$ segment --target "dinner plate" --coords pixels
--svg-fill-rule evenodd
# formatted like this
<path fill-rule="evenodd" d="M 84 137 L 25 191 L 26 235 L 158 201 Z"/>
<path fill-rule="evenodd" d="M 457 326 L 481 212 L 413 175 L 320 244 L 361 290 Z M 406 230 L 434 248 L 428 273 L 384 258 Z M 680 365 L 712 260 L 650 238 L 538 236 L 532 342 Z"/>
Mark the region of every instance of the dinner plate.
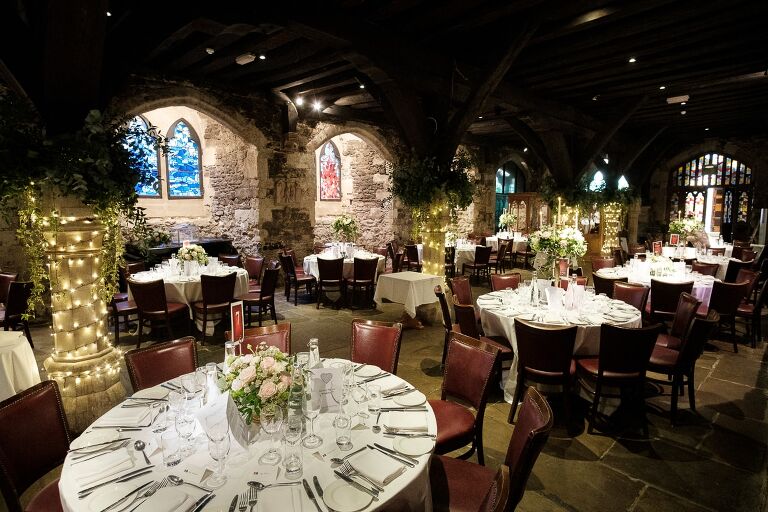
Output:
<path fill-rule="evenodd" d="M 399 405 L 408 407 L 412 406 L 416 406 L 426 403 L 426 396 L 422 393 L 418 391 L 415 391 L 410 393 L 402 395 L 396 396 L 393 399 L 394 402 Z"/>
<path fill-rule="evenodd" d="M 169 389 L 158 386 L 139 390 L 131 396 L 134 398 L 157 399 L 162 399 L 168 397 Z"/>
<path fill-rule="evenodd" d="M 336 480 L 324 489 L 322 498 L 327 507 L 338 512 L 355 512 L 363 509 L 369 505 L 372 501 L 372 496 L 361 491 L 353 487 L 343 480 Z"/>
<path fill-rule="evenodd" d="M 394 439 L 393 445 L 395 450 L 403 454 L 411 456 L 419 456 L 431 452 L 434 445 L 434 441 L 428 438 L 418 437 L 401 437 Z"/>
<path fill-rule="evenodd" d="M 372 377 L 380 374 L 383 371 L 379 367 L 372 365 L 364 365 L 355 371 L 355 374 L 360 377 Z"/>
<path fill-rule="evenodd" d="M 70 443 L 70 449 L 78 450 L 82 453 L 87 453 L 91 450 L 87 449 L 93 445 L 97 445 L 118 439 L 121 433 L 116 430 L 106 429 L 99 429 L 82 435 Z M 102 446 L 93 446 L 93 450 L 97 450 L 104 447 Z"/>

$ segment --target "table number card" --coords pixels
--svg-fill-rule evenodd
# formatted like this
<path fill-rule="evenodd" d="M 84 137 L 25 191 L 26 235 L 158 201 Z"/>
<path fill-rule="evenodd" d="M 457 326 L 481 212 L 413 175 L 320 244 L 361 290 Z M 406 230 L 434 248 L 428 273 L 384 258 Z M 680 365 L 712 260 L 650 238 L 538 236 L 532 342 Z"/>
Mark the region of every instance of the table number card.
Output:
<path fill-rule="evenodd" d="M 219 418 L 226 417 L 228 422 L 231 439 L 240 449 L 248 451 L 248 427 L 234 402 L 228 392 L 227 392 L 210 401 L 196 413 L 196 417 L 204 432 L 206 428 L 206 418 L 212 417 Z"/>
<path fill-rule="evenodd" d="M 652 245 L 654 255 L 661 255 L 662 253 L 662 243 L 659 241 L 654 241 Z"/>
<path fill-rule="evenodd" d="M 321 413 L 332 412 L 339 412 L 341 403 L 343 388 L 343 368 L 327 368 L 319 367 L 310 369 L 310 383 L 312 391 L 312 397 L 313 405 L 319 404 Z"/>
<path fill-rule="evenodd" d="M 241 300 L 230 304 L 230 312 L 232 340 L 235 341 L 242 340 L 244 336 L 244 326 L 243 303 Z"/>

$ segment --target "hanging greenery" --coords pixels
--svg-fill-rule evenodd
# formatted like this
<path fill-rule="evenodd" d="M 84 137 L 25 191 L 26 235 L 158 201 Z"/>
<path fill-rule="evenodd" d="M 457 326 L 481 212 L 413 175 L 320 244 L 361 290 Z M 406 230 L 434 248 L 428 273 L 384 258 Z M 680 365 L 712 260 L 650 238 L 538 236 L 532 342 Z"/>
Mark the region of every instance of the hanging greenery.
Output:
<path fill-rule="evenodd" d="M 91 207 L 106 229 L 100 262 L 101 277 L 98 292 L 100 298 L 109 299 L 117 288 L 117 271 L 122 262 L 123 244 L 120 228 L 121 218 L 135 227 L 145 226 L 144 212 L 136 206 L 138 198 L 135 189 L 137 182 L 154 186 L 156 179 L 147 163 L 144 152 L 164 147 L 165 141 L 154 130 L 146 131 L 129 127 L 126 119 L 105 119 L 99 111 L 90 111 L 81 129 L 53 136 L 48 134 L 31 104 L 0 86 L 0 167 L 4 175 L 0 183 L 0 209 L 11 224 L 16 216 L 18 220 L 17 235 L 27 258 L 28 278 L 34 285 L 27 315 L 34 316 L 35 307 L 42 305 L 42 296 L 48 276 L 45 265 L 45 231 L 56 231 L 56 210 L 43 211 L 42 199 L 45 192 L 74 197 Z"/>
<path fill-rule="evenodd" d="M 559 187 L 551 176 L 546 176 L 542 179 L 540 191 L 543 200 L 552 207 L 556 206 L 558 196 L 569 206 L 576 206 L 585 211 L 590 211 L 596 207 L 599 208 L 610 203 L 618 203 L 625 207 L 639 196 L 639 192 L 631 187 L 619 190 L 616 186 L 603 186 L 595 190 L 589 188 L 591 181 L 591 176 L 585 177 L 575 186 L 567 187 Z"/>

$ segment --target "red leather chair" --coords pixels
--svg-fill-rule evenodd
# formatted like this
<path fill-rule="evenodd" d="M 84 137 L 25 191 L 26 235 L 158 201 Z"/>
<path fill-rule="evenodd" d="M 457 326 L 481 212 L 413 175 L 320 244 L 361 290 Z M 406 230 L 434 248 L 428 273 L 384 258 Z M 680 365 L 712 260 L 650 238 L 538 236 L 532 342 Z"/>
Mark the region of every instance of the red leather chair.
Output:
<path fill-rule="evenodd" d="M 351 331 L 351 361 L 357 363 L 363 363 L 377 366 L 385 371 L 396 374 L 402 337 L 402 324 L 359 319 L 353 319 Z"/>
<path fill-rule="evenodd" d="M 313 288 L 318 283 L 314 276 L 301 272 L 299 274 L 294 266 L 294 261 L 290 255 L 279 255 L 280 263 L 283 268 L 285 281 L 285 289 L 286 299 L 290 301 L 290 293 L 292 286 L 294 289 L 294 305 L 298 305 L 298 290 L 300 286 L 306 286 L 307 293 L 311 296 Z"/>
<path fill-rule="evenodd" d="M 522 278 L 521 274 L 518 271 L 510 274 L 495 274 L 491 275 L 491 287 L 492 291 L 504 290 L 508 288 L 517 289 Z"/>
<path fill-rule="evenodd" d="M 451 333 L 454 329 L 447 300 L 441 286 L 437 285 L 434 289 L 435 294 L 440 304 L 443 321 L 444 331 L 444 345 L 441 360 L 441 366 L 444 366 L 447 353 L 448 344 Z"/>
<path fill-rule="evenodd" d="M 650 288 L 646 286 L 635 284 L 630 284 L 626 282 L 615 282 L 612 297 L 613 299 L 622 301 L 638 309 L 643 315 L 645 312 L 646 305 L 650 290 Z"/>
<path fill-rule="evenodd" d="M 321 300 L 326 291 L 338 291 L 341 296 L 341 302 L 345 301 L 345 291 L 343 273 L 344 258 L 339 258 L 332 259 L 317 258 L 318 268 L 318 287 L 316 309 L 319 309 Z M 339 305 L 338 300 L 334 304 Z"/>
<path fill-rule="evenodd" d="M 278 268 L 272 268 L 278 266 L 275 261 L 271 261 L 262 278 L 261 288 L 259 292 L 251 292 L 235 297 L 235 301 L 243 301 L 244 308 L 247 312 L 247 325 L 250 326 L 252 322 L 252 314 L 253 308 L 258 308 L 258 321 L 260 327 L 262 324 L 262 316 L 264 312 L 271 312 L 271 317 L 274 322 L 277 323 L 276 311 L 274 301 L 274 296 L 279 272 Z"/>
<path fill-rule="evenodd" d="M 7 302 L 4 309 L 0 309 L 0 321 L 5 331 L 14 330 L 18 327 L 21 326 L 26 337 L 31 346 L 34 348 L 28 321 L 24 316 L 28 308 L 28 302 L 31 295 L 33 286 L 32 282 L 11 281 L 9 287 Z"/>
<path fill-rule="evenodd" d="M 0 402 L 0 487 L 6 506 L 10 512 L 57 512 L 63 510 L 59 493 L 57 479 L 46 486 L 32 498 L 26 508 L 22 508 L 20 497 L 31 485 L 53 469 L 62 464 L 66 456 L 71 439 L 68 423 L 63 408 L 58 386 L 55 381 L 48 380 L 40 383 L 12 397 Z"/>
<path fill-rule="evenodd" d="M 697 261 L 692 262 L 692 271 L 700 274 L 714 277 L 717 273 L 719 269 L 720 265 L 717 263 L 705 263 Z"/>
<path fill-rule="evenodd" d="M 153 387 L 169 380 L 188 373 L 194 372 L 197 367 L 197 355 L 195 338 L 190 336 L 171 341 L 155 344 L 148 347 L 134 349 L 126 352 L 124 358 L 134 392 L 147 388 Z"/>
<path fill-rule="evenodd" d="M 471 272 L 471 276 L 474 276 L 478 278 L 485 276 L 490 281 L 490 264 L 489 264 L 492 248 L 480 245 L 475 247 L 475 255 L 474 262 L 470 263 L 462 263 L 462 274 L 463 276 L 468 268 Z"/>
<path fill-rule="evenodd" d="M 560 289 L 561 287 L 564 291 L 568 289 L 569 282 L 570 282 L 568 278 L 562 278 L 559 283 Z M 585 277 L 576 277 L 575 280 L 577 285 L 584 286 L 586 287 L 587 283 L 587 278 Z"/>
<path fill-rule="evenodd" d="M 547 440 L 553 425 L 553 414 L 548 404 L 535 388 L 528 388 L 519 414 L 517 423 L 511 437 L 504 462 L 497 471 L 474 463 L 440 455 L 434 455 L 430 461 L 430 480 L 432 492 L 433 508 L 436 512 L 479 511 L 490 511 L 497 512 L 514 510 L 523 497 L 527 482 L 537 459 Z"/>
<path fill-rule="evenodd" d="M 137 346 L 139 348 L 143 339 L 143 329 L 145 321 L 149 321 L 151 324 L 162 320 L 165 324 L 168 338 L 173 338 L 173 332 L 170 324 L 173 317 L 185 317 L 189 323 L 189 310 L 187 305 L 183 303 L 167 302 L 163 280 L 144 282 L 135 281 L 129 278 L 128 282 L 138 309 L 138 318 L 139 328 Z"/>
<path fill-rule="evenodd" d="M 234 298 L 234 292 L 237 276 L 235 272 L 223 276 L 201 275 L 202 301 L 197 301 L 192 304 L 192 309 L 195 321 L 202 316 L 202 339 L 201 344 L 205 344 L 208 319 L 209 315 L 218 315 L 223 317 L 229 314 L 230 305 Z"/>
<path fill-rule="evenodd" d="M 472 296 L 471 285 L 468 277 L 462 276 L 453 278 L 447 280 L 450 289 L 454 297 L 454 300 L 462 304 L 467 304 L 471 305 L 474 304 Z"/>
<path fill-rule="evenodd" d="M 666 379 L 662 380 L 648 379 L 660 384 L 669 384 L 668 377 L 672 375 L 670 420 L 672 424 L 676 424 L 678 397 L 679 390 L 683 390 L 683 385 L 688 384 L 688 399 L 691 410 L 695 411 L 695 386 L 694 382 L 695 368 L 695 363 L 702 353 L 704 346 L 719 323 L 719 313 L 711 308 L 706 318 L 694 318 L 679 350 L 670 349 L 656 345 L 650 357 L 648 370 L 657 373 L 665 375 Z"/>
<path fill-rule="evenodd" d="M 614 283 L 622 282 L 626 283 L 629 279 L 625 277 L 621 278 L 605 278 L 593 273 L 592 277 L 596 294 L 604 293 L 607 297 L 613 298 Z"/>
<path fill-rule="evenodd" d="M 264 342 L 266 345 L 276 347 L 282 352 L 286 354 L 291 354 L 291 325 L 288 321 L 284 323 L 261 327 L 246 328 L 244 332 L 243 346 L 240 347 L 241 354 L 251 349 L 255 351 L 260 343 Z M 225 331 L 225 339 L 231 342 L 231 331 Z"/>
<path fill-rule="evenodd" d="M 443 381 L 440 400 L 428 400 L 436 417 L 437 433 L 435 453 L 444 454 L 461 448 L 471 443 L 470 449 L 458 457 L 462 459 L 470 458 L 476 450 L 479 464 L 484 465 L 483 445 L 482 440 L 484 415 L 491 376 L 498 364 L 499 352 L 497 348 L 475 339 L 458 333 L 451 333 L 443 376 Z M 475 415 L 465 406 L 453 401 L 448 401 L 449 396 L 456 398 L 476 409 Z"/>
<path fill-rule="evenodd" d="M 673 283 L 651 279 L 651 284 L 650 299 L 646 311 L 648 318 L 655 322 L 662 322 L 674 318 L 680 295 L 683 293 L 691 294 L 693 287 L 693 281 L 678 283 Z"/>
<path fill-rule="evenodd" d="M 506 338 L 502 336 L 484 336 L 480 331 L 474 319 L 475 310 L 472 305 L 459 304 L 454 301 L 454 315 L 456 320 L 456 324 L 452 326 L 452 330 L 488 344 L 498 349 L 500 353 L 500 362 L 509 361 L 514 358 L 514 353 L 510 341 Z M 500 381 L 501 378 L 501 363 L 497 369 L 497 374 Z"/>
<path fill-rule="evenodd" d="M 219 254 L 218 257 L 219 261 L 233 267 L 240 267 L 242 266 L 241 262 L 241 258 L 239 254 Z"/>
<path fill-rule="evenodd" d="M 742 302 L 750 302 L 754 293 L 759 280 L 759 272 L 743 268 L 738 271 L 735 283 L 745 283 L 747 284 Z"/>
<path fill-rule="evenodd" d="M 570 425 L 570 414 L 571 404 L 570 389 L 575 376 L 575 364 L 573 356 L 577 327 L 558 327 L 538 326 L 515 318 L 515 330 L 518 353 L 518 368 L 517 383 L 512 406 L 509 413 L 508 422 L 513 423 L 518 404 L 521 399 L 527 381 L 561 386 L 564 398 L 565 418 L 566 424 Z"/>
<path fill-rule="evenodd" d="M 701 303 L 698 299 L 687 293 L 682 293 L 679 297 L 672 324 L 669 334 L 661 333 L 657 335 L 656 345 L 673 349 L 679 349 L 682 344 L 682 339 L 689 327 Z"/>
<path fill-rule="evenodd" d="M 753 260 L 745 261 L 735 261 L 739 257 L 734 254 L 733 257 L 728 263 L 725 277 L 724 281 L 730 283 L 737 282 L 737 278 L 738 274 L 741 269 L 750 269 L 754 262 Z M 737 248 L 734 246 L 734 252 L 735 254 Z"/>
<path fill-rule="evenodd" d="M 610 268 L 615 266 L 615 262 L 613 257 L 608 257 L 602 258 L 593 258 L 591 262 L 592 264 L 592 268 L 593 274 L 599 270 L 605 268 Z"/>
<path fill-rule="evenodd" d="M 259 292 L 260 286 L 264 263 L 264 258 L 259 256 L 254 256 L 246 255 L 245 262 L 245 268 L 249 275 L 249 291 Z"/>
<path fill-rule="evenodd" d="M 747 323 L 747 332 L 751 343 L 751 347 L 755 349 L 757 340 L 762 340 L 761 315 L 763 307 L 768 299 L 768 278 L 763 284 L 757 299 L 755 303 L 753 304 L 743 302 L 737 306 L 736 317 L 744 319 Z M 736 351 L 739 347 L 735 346 Z"/>
<path fill-rule="evenodd" d="M 645 405 L 643 389 L 649 361 L 658 333 L 664 327 L 660 324 L 638 329 L 626 328 L 602 323 L 601 329 L 599 354 L 597 358 L 591 357 L 577 359 L 576 363 L 578 380 L 581 386 L 589 393 L 593 395 L 591 410 L 588 416 L 588 432 L 593 433 L 600 398 L 611 396 L 625 398 L 626 394 L 615 395 L 604 393 L 604 387 L 627 389 L 634 391 L 643 420 L 643 434 L 648 437 L 648 428 L 645 413 Z"/>
<path fill-rule="evenodd" d="M 352 291 L 351 305 L 355 305 L 356 289 L 363 289 L 365 296 L 365 306 L 376 308 L 372 301 L 373 297 L 373 291 L 376 284 L 376 276 L 379 260 L 378 258 L 359 258 L 355 257 L 353 267 L 353 275 L 352 279 L 344 279 L 344 286 L 345 289 L 343 294 L 349 298 L 346 288 L 351 287 Z"/>

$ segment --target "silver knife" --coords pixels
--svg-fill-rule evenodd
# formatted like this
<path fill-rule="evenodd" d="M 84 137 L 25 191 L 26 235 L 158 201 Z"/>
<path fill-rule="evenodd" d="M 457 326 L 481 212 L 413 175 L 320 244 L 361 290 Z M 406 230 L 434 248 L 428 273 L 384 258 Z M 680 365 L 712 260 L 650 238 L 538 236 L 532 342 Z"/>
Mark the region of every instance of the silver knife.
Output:
<path fill-rule="evenodd" d="M 127 473 L 92 486 L 78 492 L 78 497 L 81 499 L 87 496 L 94 490 L 108 484 L 116 482 L 124 482 L 152 471 L 149 470 L 155 466 L 151 465 L 138 469 L 132 470 Z"/>
<path fill-rule="evenodd" d="M 367 446 L 370 448 L 376 450 L 405 465 L 411 467 L 415 467 L 415 464 L 407 460 L 394 455 L 386 451 L 380 449 L 380 448 L 369 445 Z"/>
<path fill-rule="evenodd" d="M 324 492 L 321 486 L 317 477 L 318 476 L 313 476 L 313 482 L 318 495 L 322 500 L 323 496 L 323 492 Z"/>
<path fill-rule="evenodd" d="M 119 442 L 128 440 L 131 438 L 119 438 L 111 441 L 100 443 L 90 445 L 79 448 L 73 449 L 69 449 L 67 453 L 77 452 L 90 449 L 96 447 L 100 446 L 113 444 Z M 92 453 L 91 451 L 87 453 Z"/>
<path fill-rule="evenodd" d="M 383 373 L 369 378 L 364 379 L 363 382 L 367 383 L 372 381 L 386 377 L 392 374 L 385 372 Z"/>
<path fill-rule="evenodd" d="M 134 489 L 127 493 L 127 494 L 101 510 L 100 512 L 104 512 L 118 505 L 125 501 L 128 497 L 137 492 L 141 492 L 145 487 L 155 482 L 151 480 Z"/>
<path fill-rule="evenodd" d="M 405 454 L 392 450 L 381 445 L 377 443 L 374 443 L 374 446 L 384 451 L 402 458 L 411 462 L 415 464 L 419 464 L 419 460 L 415 458 Z"/>
<path fill-rule="evenodd" d="M 195 504 L 191 512 L 198 512 L 204 508 L 215 496 L 214 492 L 209 492 L 211 493 L 205 495 L 198 500 Z"/>
<path fill-rule="evenodd" d="M 238 500 L 238 495 L 236 494 L 233 499 L 229 508 L 229 512 L 234 512 L 237 506 Z"/>
<path fill-rule="evenodd" d="M 337 470 L 334 470 L 334 473 L 339 477 L 357 489 L 368 494 L 372 497 L 374 501 L 378 501 L 378 493 L 374 490 L 370 489 L 355 481 L 350 478 Z"/>
<path fill-rule="evenodd" d="M 318 512 L 323 512 L 316 499 L 306 479 L 302 479 L 303 485 L 306 493 L 310 499 L 314 504 Z"/>

